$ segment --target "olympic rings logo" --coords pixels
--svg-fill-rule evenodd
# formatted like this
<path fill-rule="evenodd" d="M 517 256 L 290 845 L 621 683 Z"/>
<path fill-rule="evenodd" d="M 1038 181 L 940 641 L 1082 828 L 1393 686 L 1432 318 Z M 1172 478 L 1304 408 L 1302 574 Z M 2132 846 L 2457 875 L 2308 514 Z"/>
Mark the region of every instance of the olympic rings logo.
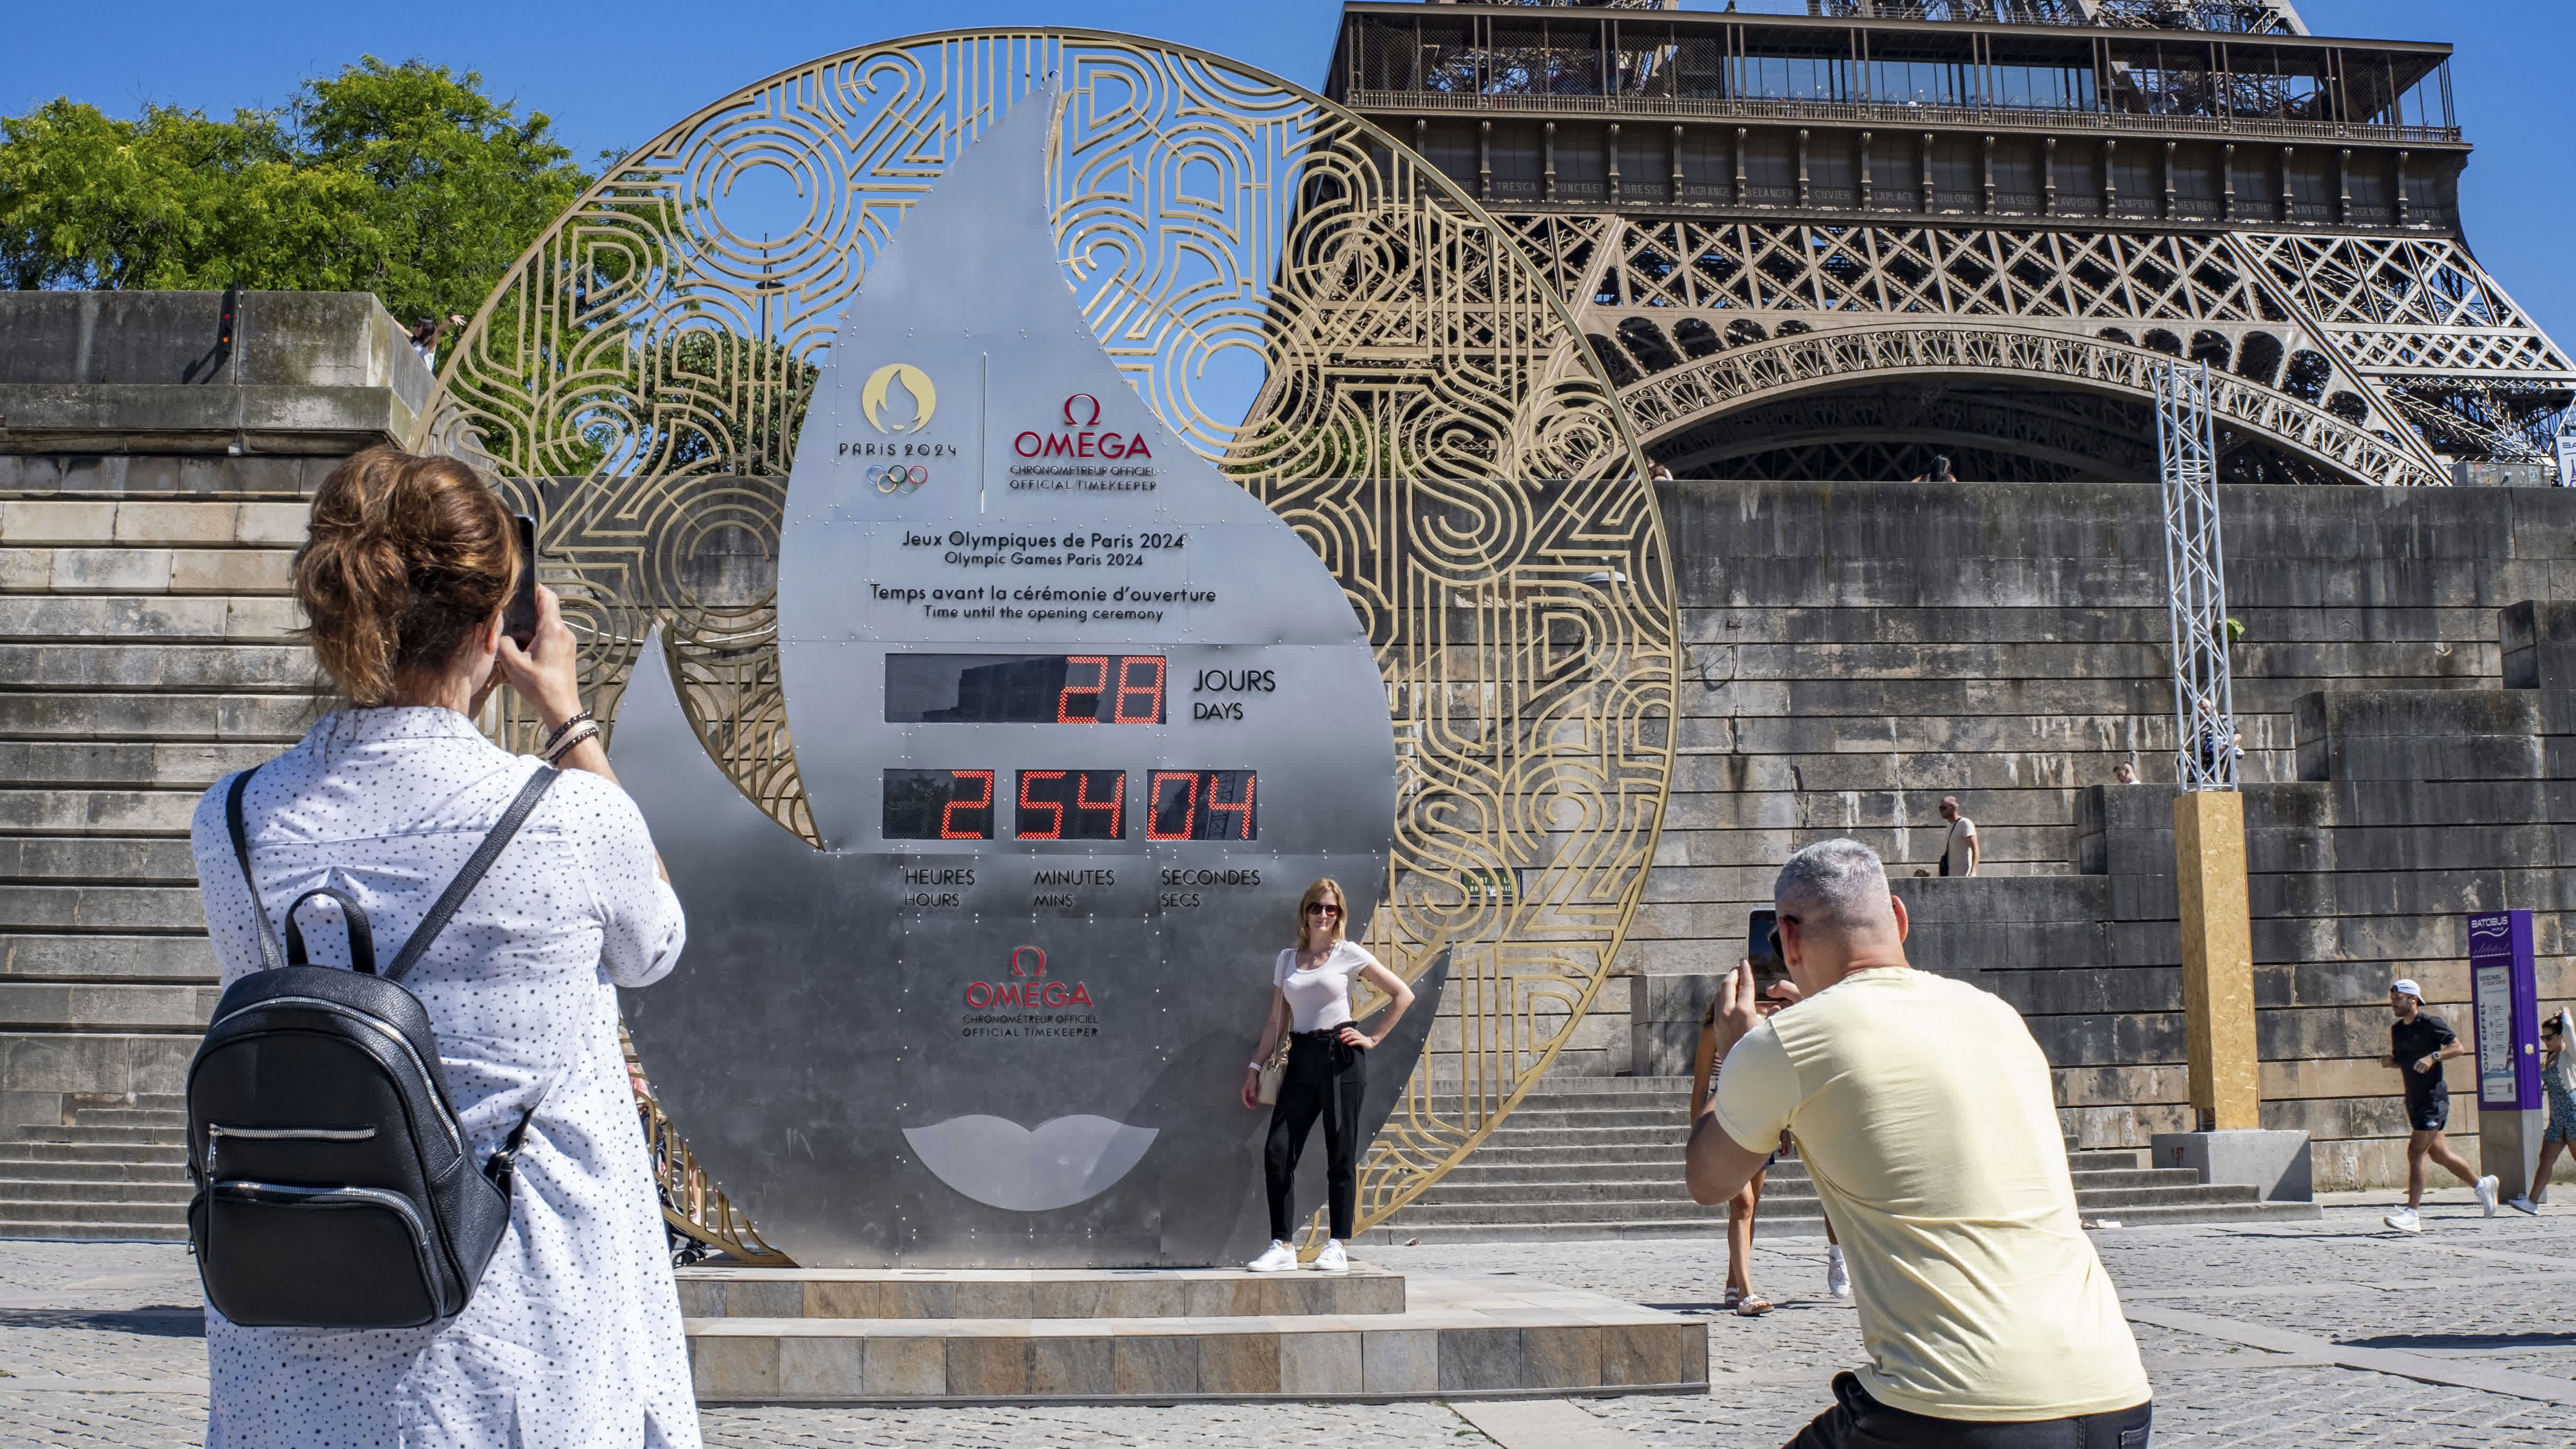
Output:
<path fill-rule="evenodd" d="M 911 494 L 927 482 L 929 474 L 927 467 L 916 465 L 908 467 L 897 464 L 887 466 L 875 476 L 876 489 L 882 494 Z"/>

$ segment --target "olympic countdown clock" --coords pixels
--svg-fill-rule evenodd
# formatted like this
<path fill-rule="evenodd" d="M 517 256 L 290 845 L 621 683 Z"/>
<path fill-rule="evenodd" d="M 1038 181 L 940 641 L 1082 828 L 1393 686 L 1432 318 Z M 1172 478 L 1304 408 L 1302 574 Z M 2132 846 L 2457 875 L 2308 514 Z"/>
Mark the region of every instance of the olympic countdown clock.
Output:
<path fill-rule="evenodd" d="M 1385 686 L 1344 590 L 1289 525 L 1173 436 L 1118 372 L 1060 276 L 1044 193 L 1049 106 L 1030 102 L 991 127 L 911 210 L 839 323 L 795 452 L 780 546 L 779 645 L 788 719 L 820 851 L 761 814 L 710 762 L 650 655 L 621 709 L 614 761 L 660 841 L 692 926 L 682 969 L 625 1004 L 638 1047 L 691 1147 L 771 1240 L 803 1263 L 1204 1264 L 1249 1255 L 1264 1237 L 1257 1145 L 1264 1118 L 1233 1101 L 1301 890 L 1317 876 L 1337 877 L 1364 923 L 1387 877 L 1397 762 Z"/>
<path fill-rule="evenodd" d="M 538 526 L 543 566 L 582 642 L 583 683 L 692 909 L 691 949 L 670 981 L 620 999 L 655 1091 L 638 1102 L 673 1228 L 757 1263 L 766 1238 L 808 1262 L 1223 1262 L 1262 1227 L 1251 1144 L 1262 1119 L 1230 1104 L 1293 888 L 1327 869 L 1359 895 L 1370 948 L 1444 1007 L 1424 1055 L 1400 1034 L 1373 1064 L 1359 1222 L 1378 1224 L 1476 1150 L 1567 1046 L 1638 921 L 1672 770 L 1677 649 L 1670 563 L 1653 490 L 1614 391 L 1558 294 L 1578 237 L 1501 222 L 1419 156 L 1323 97 L 1219 55 L 1126 35 L 1046 27 L 940 32 L 853 46 L 727 91 L 637 146 L 536 239 L 454 339 L 409 442 L 475 460 Z M 509 748 L 533 748 L 538 725 L 503 698 L 485 725 Z M 1354 737 L 1360 637 L 1374 656 L 1366 739 Z"/>

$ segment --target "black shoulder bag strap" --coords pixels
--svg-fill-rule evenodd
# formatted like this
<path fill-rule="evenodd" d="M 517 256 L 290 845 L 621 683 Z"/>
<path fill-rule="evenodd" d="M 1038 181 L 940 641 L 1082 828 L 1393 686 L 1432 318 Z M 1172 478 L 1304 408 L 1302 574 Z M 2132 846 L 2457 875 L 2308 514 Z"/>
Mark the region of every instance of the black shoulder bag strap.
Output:
<path fill-rule="evenodd" d="M 286 963 L 275 930 L 266 913 L 259 892 L 248 853 L 243 805 L 247 788 L 259 766 L 236 774 L 227 795 L 226 816 L 229 835 L 240 867 L 255 919 L 263 969 L 275 969 Z"/>
<path fill-rule="evenodd" d="M 382 975 L 398 982 L 415 964 L 563 772 L 543 764 L 531 777 Z M 555 1083 L 549 1081 L 525 1110 L 500 1150 L 485 1162 L 484 1173 L 506 1200 L 512 1194 L 515 1177 L 515 1161 L 536 1111 Z"/>
<path fill-rule="evenodd" d="M 560 777 L 561 771 L 541 764 L 425 916 L 395 959 L 380 972 L 384 979 L 398 982 L 411 970 L 523 824 L 548 789 Z"/>
<path fill-rule="evenodd" d="M 379 973 L 384 979 L 398 981 L 413 968 L 562 772 L 542 765 L 532 776 L 433 906 L 392 963 Z M 242 801 L 256 768 L 236 776 L 227 796 L 227 826 L 256 920 L 264 970 L 306 962 L 293 912 L 316 894 L 329 895 L 341 905 L 351 928 L 353 967 L 372 968 L 372 949 L 361 951 L 361 935 L 367 931 L 365 918 L 344 894 L 328 888 L 306 893 L 289 910 L 289 930 L 296 938 L 293 951 L 282 951 L 259 894 L 248 853 Z"/>

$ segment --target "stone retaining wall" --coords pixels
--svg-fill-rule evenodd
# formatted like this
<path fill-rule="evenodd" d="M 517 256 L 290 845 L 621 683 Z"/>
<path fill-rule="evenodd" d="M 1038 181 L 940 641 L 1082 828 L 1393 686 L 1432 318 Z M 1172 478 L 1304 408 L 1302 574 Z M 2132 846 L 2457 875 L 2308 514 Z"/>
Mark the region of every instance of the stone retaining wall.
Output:
<path fill-rule="evenodd" d="M 2116 762 L 2134 758 L 2146 782 L 2175 778 L 2157 490 L 2117 484 L 1822 484 L 1683 482 L 1666 486 L 1687 648 L 1678 793 L 1627 964 L 1644 973 L 1700 971 L 1739 955 L 1747 911 L 1765 903 L 1777 863 L 1800 843 L 1847 834 L 1883 852 L 1916 921 L 1917 962 L 1988 983 L 2021 1007 L 2055 1065 L 2068 1126 L 2088 1146 L 2137 1146 L 2184 1125 L 2184 1056 L 2167 785 L 2111 786 Z M 2381 490 L 2271 487 L 2223 491 L 2228 601 L 2248 631 L 2234 658 L 2243 732 L 2266 1124 L 2314 1131 L 2320 1189 L 2402 1182 L 2394 1077 L 2372 1059 L 2386 1050 L 2385 984 L 2395 974 L 2423 980 L 2434 1009 L 2467 1026 L 2464 913 L 2513 905 L 2541 910 L 2542 994 L 2554 1003 L 2576 988 L 2558 936 L 2558 730 L 2550 689 L 2504 691 L 2501 610 L 2576 595 L 2576 494 L 2554 489 Z M 1940 856 L 1940 796 L 1954 793 L 1982 832 L 1987 872 L 1974 880 L 1914 878 Z M 2455 1090 L 2454 1136 L 2474 1155 L 2474 1102 Z"/>

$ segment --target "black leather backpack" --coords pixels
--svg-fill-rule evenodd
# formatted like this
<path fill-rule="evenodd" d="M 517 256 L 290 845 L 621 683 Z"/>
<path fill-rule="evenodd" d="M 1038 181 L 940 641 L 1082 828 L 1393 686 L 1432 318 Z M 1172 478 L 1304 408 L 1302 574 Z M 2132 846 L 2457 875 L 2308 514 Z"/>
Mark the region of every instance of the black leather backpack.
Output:
<path fill-rule="evenodd" d="M 185 1082 L 193 1198 L 188 1231 L 208 1302 L 238 1325 L 321 1328 L 399 1328 L 437 1323 L 463 1311 L 509 1223 L 513 1164 L 529 1120 L 525 1114 L 501 1150 L 477 1167 L 456 1119 L 427 1010 L 401 983 L 560 773 L 539 768 L 386 968 L 376 971 L 370 927 L 357 901 L 334 887 L 309 890 L 287 909 L 284 958 L 251 871 L 242 806 L 253 770 L 238 775 L 227 794 L 227 826 L 256 915 L 263 967 L 224 991 Z M 317 896 L 329 896 L 343 912 L 353 970 L 310 965 L 295 913 Z"/>

